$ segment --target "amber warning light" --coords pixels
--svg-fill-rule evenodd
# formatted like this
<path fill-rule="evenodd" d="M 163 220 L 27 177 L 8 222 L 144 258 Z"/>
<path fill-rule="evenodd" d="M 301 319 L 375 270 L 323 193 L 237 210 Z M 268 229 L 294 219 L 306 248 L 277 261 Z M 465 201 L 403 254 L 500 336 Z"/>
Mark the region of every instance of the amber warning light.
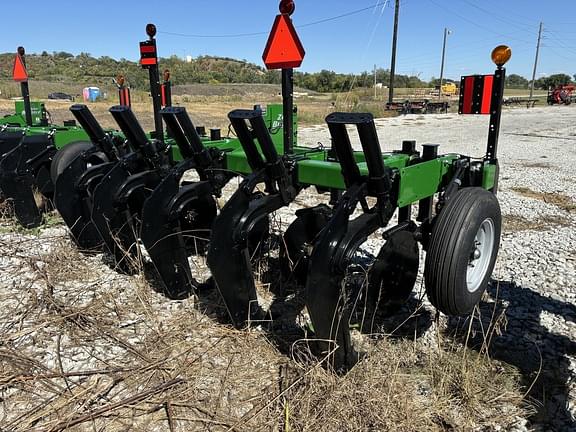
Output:
<path fill-rule="evenodd" d="M 499 45 L 491 52 L 491 57 L 494 63 L 499 67 L 503 66 L 511 59 L 512 52 L 509 46 L 503 45 Z"/>

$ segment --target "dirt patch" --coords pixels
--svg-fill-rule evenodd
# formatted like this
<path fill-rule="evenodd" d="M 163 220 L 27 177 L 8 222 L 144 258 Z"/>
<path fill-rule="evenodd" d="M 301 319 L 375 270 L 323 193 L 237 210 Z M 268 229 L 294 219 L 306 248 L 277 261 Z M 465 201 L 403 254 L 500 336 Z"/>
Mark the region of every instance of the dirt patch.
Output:
<path fill-rule="evenodd" d="M 549 169 L 553 167 L 550 163 L 542 162 L 525 162 L 527 163 L 523 163 L 522 165 L 528 168 L 542 168 Z"/>
<path fill-rule="evenodd" d="M 570 219 L 560 216 L 553 216 L 545 218 L 540 218 L 532 220 L 519 215 L 503 215 L 503 220 L 504 230 L 508 232 L 514 232 L 530 230 L 541 231 L 558 227 L 570 226 Z"/>
<path fill-rule="evenodd" d="M 559 193 L 538 192 L 528 188 L 524 187 L 518 187 L 516 188 L 512 188 L 513 191 L 525 197 L 539 200 L 556 206 L 568 212 L 576 211 L 576 202 L 570 197 L 566 195 Z"/>

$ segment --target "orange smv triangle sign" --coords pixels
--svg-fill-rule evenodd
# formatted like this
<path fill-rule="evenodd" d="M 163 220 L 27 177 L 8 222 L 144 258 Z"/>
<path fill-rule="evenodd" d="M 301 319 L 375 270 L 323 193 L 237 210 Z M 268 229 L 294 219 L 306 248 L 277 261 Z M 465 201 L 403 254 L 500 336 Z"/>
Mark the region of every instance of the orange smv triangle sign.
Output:
<path fill-rule="evenodd" d="M 28 76 L 25 65 L 24 65 L 22 57 L 18 54 L 17 54 L 14 62 L 13 71 L 13 80 L 17 82 L 25 82 L 28 80 Z"/>
<path fill-rule="evenodd" d="M 276 16 L 263 56 L 264 63 L 268 69 L 294 68 L 300 66 L 304 58 L 305 52 L 290 18 L 288 15 L 282 14 Z"/>

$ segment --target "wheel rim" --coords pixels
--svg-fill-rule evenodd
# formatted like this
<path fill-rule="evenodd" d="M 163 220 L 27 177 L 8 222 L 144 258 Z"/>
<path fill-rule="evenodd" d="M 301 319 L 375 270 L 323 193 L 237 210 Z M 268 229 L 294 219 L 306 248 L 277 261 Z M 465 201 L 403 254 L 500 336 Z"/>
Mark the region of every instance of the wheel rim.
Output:
<path fill-rule="evenodd" d="M 475 236 L 473 249 L 469 259 L 466 278 L 467 288 L 470 293 L 477 291 L 480 287 L 484 279 L 489 267 L 494 247 L 494 233 L 495 235 L 494 223 L 492 219 L 485 219 L 480 226 Z"/>

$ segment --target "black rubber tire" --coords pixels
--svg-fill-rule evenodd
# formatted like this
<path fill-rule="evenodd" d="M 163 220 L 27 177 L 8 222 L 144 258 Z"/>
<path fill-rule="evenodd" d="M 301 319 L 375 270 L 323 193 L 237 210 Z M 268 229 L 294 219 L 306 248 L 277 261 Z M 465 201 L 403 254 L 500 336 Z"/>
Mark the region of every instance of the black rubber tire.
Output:
<path fill-rule="evenodd" d="M 56 180 L 59 174 L 63 172 L 66 167 L 78 156 L 82 153 L 93 148 L 94 144 L 92 142 L 82 141 L 74 142 L 65 145 L 64 147 L 57 151 L 52 160 L 50 168 L 50 176 L 53 183 L 56 184 Z"/>
<path fill-rule="evenodd" d="M 489 282 L 497 256 L 501 231 L 501 213 L 498 201 L 494 194 L 481 188 L 475 187 L 468 187 L 459 191 L 452 197 L 434 220 L 429 247 L 427 252 L 424 273 L 426 291 L 429 299 L 436 308 L 447 315 L 462 315 L 469 314 L 479 302 Z M 467 285 L 467 273 L 470 258 L 474 251 L 476 234 L 483 223 L 490 219 L 493 223 L 493 244 L 488 265 L 477 288 L 471 292 Z"/>

